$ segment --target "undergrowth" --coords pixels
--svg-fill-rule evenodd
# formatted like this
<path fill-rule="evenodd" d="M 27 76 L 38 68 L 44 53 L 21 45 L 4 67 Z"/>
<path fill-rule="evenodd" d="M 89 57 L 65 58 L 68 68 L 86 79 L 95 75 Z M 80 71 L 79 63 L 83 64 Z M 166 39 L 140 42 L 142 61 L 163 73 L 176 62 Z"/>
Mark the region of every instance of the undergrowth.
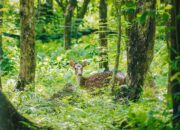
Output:
<path fill-rule="evenodd" d="M 161 48 L 154 52 L 157 54 L 151 66 L 151 72 L 153 75 L 156 86 L 153 88 L 149 86 L 145 86 L 142 96 L 139 101 L 135 103 L 131 102 L 115 101 L 114 97 L 111 93 L 111 89 L 110 87 L 98 89 L 91 91 L 77 87 L 73 70 L 70 67 L 68 63 L 71 58 L 77 61 L 85 59 L 89 62 L 89 64 L 84 71 L 84 75 L 86 76 L 99 71 L 97 62 L 98 60 L 98 53 L 97 44 L 93 43 L 88 45 L 82 43 L 79 45 L 74 45 L 70 51 L 64 51 L 58 43 L 52 42 L 42 44 L 39 40 L 36 45 L 37 51 L 37 58 L 36 81 L 35 88 L 33 85 L 29 85 L 24 92 L 14 92 L 14 88 L 18 74 L 19 60 L 18 61 L 19 50 L 14 44 L 8 43 L 16 49 L 8 51 L 8 47 L 4 48 L 7 53 L 6 57 L 10 59 L 7 61 L 9 65 L 7 71 L 3 77 L 3 90 L 18 111 L 25 116 L 37 124 L 48 125 L 58 130 L 63 130 L 67 129 L 74 130 L 117 130 L 121 129 L 146 130 L 154 130 L 171 129 L 171 112 L 167 106 L 166 98 L 167 72 L 167 65 L 164 61 L 161 66 L 157 67 L 158 62 L 160 57 L 158 53 L 164 53 L 166 50 L 164 46 L 157 45 L 156 48 Z M 71 94 L 66 94 L 60 91 L 59 96 L 57 92 L 62 90 L 67 83 L 71 84 L 76 88 Z M 126 69 L 126 61 L 122 55 L 121 60 L 120 68 L 124 73 Z M 113 67 L 113 60 L 110 60 L 111 68 Z M 56 92 L 56 98 L 52 98 Z M 111 47 L 109 51 L 114 51 Z M 166 54 L 163 59 L 166 59 Z M 114 57 L 112 54 L 110 57 Z M 9 72 L 13 72 L 13 74 Z"/>

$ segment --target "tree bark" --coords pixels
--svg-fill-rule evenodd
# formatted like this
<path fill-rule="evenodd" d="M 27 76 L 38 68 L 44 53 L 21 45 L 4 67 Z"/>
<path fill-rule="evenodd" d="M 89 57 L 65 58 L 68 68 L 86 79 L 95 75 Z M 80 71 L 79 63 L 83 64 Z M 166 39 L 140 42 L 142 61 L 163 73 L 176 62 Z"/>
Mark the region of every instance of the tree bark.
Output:
<path fill-rule="evenodd" d="M 65 15 L 64 30 L 64 49 L 66 50 L 70 49 L 71 45 L 71 25 L 73 13 L 75 8 L 77 4 L 77 0 L 70 0 L 68 6 L 66 8 Z"/>
<path fill-rule="evenodd" d="M 20 43 L 20 56 L 21 54 L 20 61 L 20 71 L 19 78 L 16 85 L 16 89 L 21 90 L 23 90 L 26 85 L 32 83 L 34 83 L 35 77 L 35 69 L 36 65 L 35 54 L 35 34 L 34 15 L 34 0 L 20 0 L 20 22 L 21 26 Z"/>
<path fill-rule="evenodd" d="M 170 54 L 169 77 L 169 90 L 171 94 L 173 107 L 173 124 L 174 128 L 180 128 L 180 92 L 180 77 L 179 79 L 180 71 L 180 62 L 179 58 L 180 54 L 180 18 L 178 18 L 180 15 L 180 1 L 178 0 L 172 0 L 172 3 L 173 7 L 171 13 L 171 25 L 173 28 L 171 31 L 171 41 L 169 49 Z"/>
<path fill-rule="evenodd" d="M 1 77 L 2 72 L 1 69 L 1 60 L 3 59 L 3 55 L 2 42 L 2 31 L 3 17 L 3 10 L 2 12 L 3 6 L 3 2 L 5 1 L 1 0 L 0 3 L 0 92 L 2 90 L 2 86 Z"/>
<path fill-rule="evenodd" d="M 108 71 L 109 70 L 108 61 L 108 47 L 107 32 L 107 5 L 106 0 L 100 0 L 99 7 L 99 31 L 100 29 L 99 36 L 100 52 L 99 57 L 100 55 L 100 61 L 99 66 L 100 68 L 104 68 L 105 71 Z"/>
<path fill-rule="evenodd" d="M 131 22 L 131 24 L 128 29 L 128 34 L 129 40 L 127 50 L 127 58 L 128 66 L 127 75 L 128 77 L 127 84 L 129 88 L 128 97 L 130 100 L 137 101 L 140 97 L 142 91 L 143 83 L 144 85 L 144 80 L 150 64 L 152 62 L 153 56 L 154 41 L 155 35 L 155 16 L 148 16 L 144 23 L 139 23 L 138 21 L 134 21 L 135 17 L 136 19 L 137 14 L 141 13 L 142 14 L 149 9 L 154 12 L 155 12 L 156 6 L 156 0 L 152 0 L 150 3 L 148 0 L 142 1 L 143 0 L 138 0 L 137 4 L 137 8 L 134 14 L 129 17 L 129 22 Z"/>

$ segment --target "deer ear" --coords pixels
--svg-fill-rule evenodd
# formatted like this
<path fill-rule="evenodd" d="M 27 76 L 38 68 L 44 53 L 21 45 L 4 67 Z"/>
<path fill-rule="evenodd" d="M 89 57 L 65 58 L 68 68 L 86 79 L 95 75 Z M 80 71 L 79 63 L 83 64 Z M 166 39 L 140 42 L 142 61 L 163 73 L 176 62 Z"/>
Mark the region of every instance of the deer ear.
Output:
<path fill-rule="evenodd" d="M 70 66 L 74 68 L 75 66 L 75 62 L 72 60 L 71 59 L 69 63 L 70 65 Z"/>
<path fill-rule="evenodd" d="M 84 67 L 88 64 L 87 61 L 84 60 L 82 63 L 83 67 Z"/>

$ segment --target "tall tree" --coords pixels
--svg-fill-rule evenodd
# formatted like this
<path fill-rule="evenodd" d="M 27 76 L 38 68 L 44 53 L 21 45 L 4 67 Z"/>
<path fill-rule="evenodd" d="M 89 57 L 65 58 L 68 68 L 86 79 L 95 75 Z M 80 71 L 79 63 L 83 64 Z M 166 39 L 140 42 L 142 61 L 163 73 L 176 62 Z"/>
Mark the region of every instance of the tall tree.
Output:
<path fill-rule="evenodd" d="M 20 42 L 20 71 L 19 78 L 16 85 L 16 89 L 23 90 L 26 84 L 34 83 L 35 77 L 36 60 L 35 57 L 35 34 L 34 15 L 34 0 L 20 0 L 20 23 L 21 27 Z"/>
<path fill-rule="evenodd" d="M 65 12 L 64 16 L 65 14 L 64 29 L 64 46 L 65 50 L 66 50 L 70 49 L 71 45 L 71 27 L 73 12 L 77 4 L 77 0 L 70 0 L 66 8 Z"/>
<path fill-rule="evenodd" d="M 3 9 L 2 11 L 3 7 L 3 2 L 5 1 L 1 0 L 0 1 L 0 91 L 2 89 L 1 76 L 1 72 L 2 74 L 1 69 L 1 60 L 3 59 L 3 55 L 2 42 L 2 31 L 3 17 Z"/>
<path fill-rule="evenodd" d="M 100 51 L 100 55 L 99 53 L 100 58 L 100 62 L 99 64 L 100 68 L 104 68 L 105 71 L 108 71 L 109 70 L 108 61 L 108 46 L 107 31 L 107 5 L 106 0 L 100 0 L 99 7 L 99 35 Z"/>
<path fill-rule="evenodd" d="M 129 18 L 130 26 L 129 24 L 128 30 L 128 34 L 129 40 L 127 48 L 127 60 L 128 64 L 127 77 L 127 84 L 129 88 L 128 97 L 130 99 L 135 101 L 139 99 L 142 89 L 143 83 L 144 85 L 144 80 L 150 64 L 152 62 L 153 56 L 154 41 L 155 35 L 155 29 L 156 25 L 155 22 L 155 18 L 156 0 L 148 1 L 150 0 L 138 0 L 136 4 L 134 5 L 137 5 L 135 10 L 134 13 L 130 14 L 128 18 Z M 137 21 L 137 14 L 141 14 L 142 15 Z M 146 16 L 145 18 L 143 17 Z"/>
<path fill-rule="evenodd" d="M 75 9 L 77 6 L 77 0 L 69 0 L 69 2 L 68 2 L 64 0 L 56 0 L 57 3 L 61 8 L 63 12 L 65 17 L 64 28 L 64 46 L 65 50 L 71 49 L 70 48 L 72 43 L 71 42 L 72 34 L 71 36 L 72 32 L 72 21 L 73 13 Z M 82 20 L 84 17 L 87 10 L 88 5 L 90 1 L 91 0 L 84 0 L 83 3 L 82 7 L 80 7 L 80 9 L 77 13 L 75 24 L 74 32 L 77 32 L 78 28 L 82 21 Z"/>
<path fill-rule="evenodd" d="M 173 7 L 171 13 L 171 25 L 173 28 L 171 31 L 171 43 L 169 49 L 170 47 L 169 53 L 170 51 L 170 59 L 169 80 L 169 89 L 171 93 L 172 98 L 173 110 L 173 126 L 176 128 L 180 128 L 180 1 L 178 0 L 171 0 Z"/>

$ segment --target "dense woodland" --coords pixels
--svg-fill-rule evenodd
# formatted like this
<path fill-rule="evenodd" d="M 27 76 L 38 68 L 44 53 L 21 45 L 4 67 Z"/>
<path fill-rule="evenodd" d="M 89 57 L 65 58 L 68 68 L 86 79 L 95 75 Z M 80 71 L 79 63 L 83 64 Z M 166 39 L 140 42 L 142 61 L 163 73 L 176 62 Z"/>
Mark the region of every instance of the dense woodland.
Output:
<path fill-rule="evenodd" d="M 180 130 L 180 0 L 0 0 L 0 130 L 46 130 L 50 129 L 59 130 L 148 130 Z"/>

